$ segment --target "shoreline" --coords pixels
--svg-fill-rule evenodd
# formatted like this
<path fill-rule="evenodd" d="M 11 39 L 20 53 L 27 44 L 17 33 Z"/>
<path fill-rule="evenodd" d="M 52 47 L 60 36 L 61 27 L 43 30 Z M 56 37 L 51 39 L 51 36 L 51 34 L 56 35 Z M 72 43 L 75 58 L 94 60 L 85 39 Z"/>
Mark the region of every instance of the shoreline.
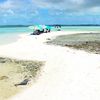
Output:
<path fill-rule="evenodd" d="M 29 34 L 29 32 L 22 33 L 16 32 L 14 33 L 7 33 L 1 34 L 0 38 L 1 42 L 0 40 L 0 46 L 7 45 L 17 42 L 21 37 L 22 34 L 27 35 L 25 34 Z"/>
<path fill-rule="evenodd" d="M 43 53 L 47 52 L 45 49 L 43 52 L 39 50 L 42 50 L 47 47 L 49 47 L 50 49 L 51 45 L 46 46 L 48 45 L 44 42 L 48 41 L 48 39 L 51 39 L 57 37 L 55 36 L 66 35 L 70 34 L 83 33 L 92 33 L 88 31 L 81 32 L 81 31 L 72 32 L 70 31 L 65 32 L 67 31 L 57 31 L 59 32 L 44 33 L 40 35 L 35 35 L 25 34 L 21 34 L 19 35 L 19 39 L 15 42 L 8 44 L 4 45 L 0 45 L 0 52 L 1 50 L 0 54 L 1 58 L 2 56 L 5 57 L 9 57 L 17 59 L 29 60 L 33 60 L 33 59 L 38 60 L 42 61 L 41 60 L 45 61 L 47 58 L 48 57 L 43 57 Z M 34 57 L 30 55 L 33 54 L 34 56 Z M 23 56 L 25 55 L 26 57 Z"/>
<path fill-rule="evenodd" d="M 100 81 L 99 78 L 100 74 L 99 70 L 100 64 L 100 55 L 87 53 L 87 52 L 79 50 L 76 50 L 59 46 L 47 45 L 45 42 L 49 39 L 57 37 L 55 36 L 63 35 L 81 33 L 79 32 L 65 32 L 59 31 L 61 32 L 57 32 L 45 33 L 38 36 L 26 35 L 21 35 L 21 38 L 16 42 L 8 45 L 0 46 L 0 56 L 15 58 L 21 60 L 31 60 L 46 61 L 46 63 L 43 67 L 43 71 L 42 71 L 41 75 L 37 81 L 32 87 L 25 90 L 24 92 L 20 93 L 15 96 L 11 98 L 8 99 L 11 100 L 33 100 L 34 97 L 35 99 L 36 100 L 41 100 L 41 98 L 44 100 L 64 100 L 68 99 L 73 100 L 77 99 L 78 100 L 88 100 L 93 100 L 98 97 L 98 100 L 100 99 L 99 92 L 100 88 L 99 85 Z M 94 91 L 97 90 L 99 91 Z"/>

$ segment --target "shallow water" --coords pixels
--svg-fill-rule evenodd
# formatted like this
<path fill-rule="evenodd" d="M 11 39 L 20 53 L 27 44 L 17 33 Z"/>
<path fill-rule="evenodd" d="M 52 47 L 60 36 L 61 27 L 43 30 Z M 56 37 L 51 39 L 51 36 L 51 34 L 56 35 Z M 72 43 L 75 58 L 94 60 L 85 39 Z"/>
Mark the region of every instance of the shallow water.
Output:
<path fill-rule="evenodd" d="M 17 36 L 20 34 L 24 33 L 29 34 L 33 32 L 33 29 L 29 29 L 29 27 L 2 27 L 4 28 L 0 27 L 0 45 L 8 44 L 13 42 L 17 41 L 19 37 Z M 61 29 L 63 31 L 92 31 L 92 32 L 96 31 L 100 31 L 100 26 L 62 26 Z M 58 30 L 54 27 L 52 27 L 51 31 L 56 31 Z"/>
<path fill-rule="evenodd" d="M 100 26 L 62 26 L 60 29 L 60 30 L 65 31 L 100 31 Z M 53 32 L 54 31 L 57 31 L 59 28 L 58 29 L 54 27 L 52 27 Z"/>
<path fill-rule="evenodd" d="M 34 30 L 31 30 L 27 27 L 3 27 L 5 28 L 0 28 L 0 45 L 8 44 L 14 42 L 16 42 L 18 39 L 20 34 L 25 33 L 25 34 L 29 34 Z"/>
<path fill-rule="evenodd" d="M 69 31 L 100 31 L 100 26 L 66 26 L 68 27 L 64 26 L 66 27 L 62 27 L 62 30 Z"/>

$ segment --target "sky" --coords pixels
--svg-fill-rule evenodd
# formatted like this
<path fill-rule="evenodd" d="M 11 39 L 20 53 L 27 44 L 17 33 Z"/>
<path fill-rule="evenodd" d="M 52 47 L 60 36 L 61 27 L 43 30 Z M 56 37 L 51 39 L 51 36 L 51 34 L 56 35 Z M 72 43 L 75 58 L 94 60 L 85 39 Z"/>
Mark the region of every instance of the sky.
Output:
<path fill-rule="evenodd" d="M 43 24 L 69 24 L 67 25 L 76 24 L 100 24 L 100 0 L 0 0 L 0 25 L 26 25 Z"/>

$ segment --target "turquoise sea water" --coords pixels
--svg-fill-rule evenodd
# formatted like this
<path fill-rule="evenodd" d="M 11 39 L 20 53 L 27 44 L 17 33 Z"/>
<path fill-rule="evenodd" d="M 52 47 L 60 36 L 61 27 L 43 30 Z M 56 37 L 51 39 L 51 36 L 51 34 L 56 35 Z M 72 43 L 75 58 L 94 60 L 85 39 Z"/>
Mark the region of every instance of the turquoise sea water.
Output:
<path fill-rule="evenodd" d="M 11 33 L 9 34 L 18 33 L 24 32 L 22 33 L 27 32 L 31 32 L 33 30 L 31 30 L 27 27 L 2 27 L 4 28 L 0 27 L 0 34 L 6 34 Z"/>
<path fill-rule="evenodd" d="M 62 27 L 62 30 L 69 31 L 100 31 L 100 26 L 66 26 L 68 27 L 64 26 L 66 27 Z"/>
<path fill-rule="evenodd" d="M 11 43 L 17 41 L 18 37 L 18 35 L 23 33 L 28 34 L 32 33 L 34 31 L 31 29 L 28 28 L 30 27 L 6 27 L 2 28 L 1 26 L 0 31 L 0 45 L 5 44 Z M 62 27 L 61 30 L 66 31 L 100 31 L 100 26 L 65 26 L 67 27 Z M 56 30 L 53 26 L 52 31 L 56 31 Z"/>
<path fill-rule="evenodd" d="M 18 40 L 18 36 L 21 34 L 25 33 L 26 34 L 32 33 L 33 30 L 31 30 L 27 27 L 3 27 L 5 28 L 0 27 L 0 45 L 8 44 L 14 42 L 16 42 Z"/>
<path fill-rule="evenodd" d="M 62 29 L 60 30 L 67 31 L 100 31 L 100 26 L 64 26 L 60 28 Z M 54 27 L 51 29 L 56 31 L 58 29 L 55 29 Z"/>

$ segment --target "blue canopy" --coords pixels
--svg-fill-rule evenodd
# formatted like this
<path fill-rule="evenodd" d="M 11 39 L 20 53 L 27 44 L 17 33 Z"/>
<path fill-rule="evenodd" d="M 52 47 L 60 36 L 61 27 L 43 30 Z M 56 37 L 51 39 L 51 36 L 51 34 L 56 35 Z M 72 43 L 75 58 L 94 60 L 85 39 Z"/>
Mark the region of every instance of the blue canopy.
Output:
<path fill-rule="evenodd" d="M 35 25 L 33 26 L 29 26 L 30 29 L 38 30 L 42 31 L 44 29 L 51 29 L 51 27 L 47 25 Z"/>

